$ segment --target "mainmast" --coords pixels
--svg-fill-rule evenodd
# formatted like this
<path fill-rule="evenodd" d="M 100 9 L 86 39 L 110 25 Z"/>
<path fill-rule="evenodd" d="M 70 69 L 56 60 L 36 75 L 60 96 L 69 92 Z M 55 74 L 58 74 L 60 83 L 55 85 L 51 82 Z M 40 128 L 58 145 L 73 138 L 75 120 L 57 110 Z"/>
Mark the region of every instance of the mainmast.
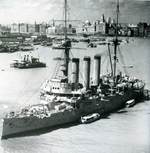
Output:
<path fill-rule="evenodd" d="M 118 39 L 118 27 L 119 13 L 119 0 L 117 0 L 117 8 L 116 12 L 117 16 L 116 21 L 116 34 L 114 42 L 114 68 L 113 72 L 115 72 L 113 74 L 114 84 L 116 84 L 116 78 L 115 80 L 116 76 L 116 71 L 117 57 L 117 53 Z"/>
<path fill-rule="evenodd" d="M 65 42 L 67 38 L 67 0 L 65 0 L 64 11 L 65 11 L 64 16 L 65 14 L 65 32 L 64 30 L 65 36 Z"/>

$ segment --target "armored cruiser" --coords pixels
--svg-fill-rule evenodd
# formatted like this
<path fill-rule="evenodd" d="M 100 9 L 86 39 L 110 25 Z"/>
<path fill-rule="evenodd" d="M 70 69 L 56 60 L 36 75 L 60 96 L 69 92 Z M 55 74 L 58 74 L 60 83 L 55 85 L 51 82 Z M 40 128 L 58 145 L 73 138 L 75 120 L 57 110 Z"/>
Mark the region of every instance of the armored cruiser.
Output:
<path fill-rule="evenodd" d="M 111 62 L 111 74 L 100 76 L 101 62 L 101 56 L 95 54 L 94 61 L 94 77 L 92 82 L 90 82 L 90 76 L 91 58 L 87 56 L 83 58 L 84 82 L 82 85 L 79 81 L 79 71 L 80 59 L 76 58 L 70 58 L 71 42 L 69 38 L 68 40 L 66 26 L 67 28 L 67 0 L 65 0 L 65 38 L 64 51 L 63 49 L 64 56 L 56 59 L 61 61 L 62 63 L 60 67 L 61 76 L 56 74 L 53 78 L 49 80 L 42 86 L 41 93 L 41 99 L 44 103 L 39 104 L 26 107 L 17 112 L 11 112 L 5 116 L 3 120 L 3 124 L 2 139 L 7 138 L 13 137 L 23 133 L 28 133 L 28 132 L 47 128 L 50 129 L 71 123 L 75 123 L 80 121 L 83 116 L 88 115 L 93 113 L 97 113 L 101 116 L 108 113 L 115 111 L 125 106 L 127 101 L 133 99 L 137 102 L 144 97 L 144 88 L 145 84 L 141 80 L 130 77 L 121 73 L 116 75 L 117 61 L 117 46 L 119 45 L 118 40 L 117 33 L 116 31 L 116 36 L 113 42 L 114 50 L 114 58 L 113 63 Z M 72 77 L 70 82 L 69 78 L 69 63 L 72 62 Z M 119 10 L 119 2 L 117 5 L 117 13 Z M 117 22 L 118 20 L 118 14 L 117 16 Z"/>

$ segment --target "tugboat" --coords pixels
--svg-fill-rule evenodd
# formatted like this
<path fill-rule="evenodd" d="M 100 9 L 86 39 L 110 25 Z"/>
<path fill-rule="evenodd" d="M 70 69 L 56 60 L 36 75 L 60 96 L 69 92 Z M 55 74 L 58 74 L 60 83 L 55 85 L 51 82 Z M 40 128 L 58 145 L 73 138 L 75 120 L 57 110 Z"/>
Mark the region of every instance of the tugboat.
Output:
<path fill-rule="evenodd" d="M 12 67 L 22 69 L 33 68 L 46 67 L 46 63 L 41 62 L 40 63 L 39 58 L 36 58 L 32 56 L 29 58 L 29 55 L 24 55 L 24 56 L 23 60 L 18 61 L 20 60 L 15 60 L 15 62 L 10 65 Z"/>
<path fill-rule="evenodd" d="M 64 125 L 72 123 L 80 122 L 82 116 L 86 116 L 90 114 L 97 113 L 101 115 L 109 113 L 125 107 L 127 101 L 133 99 L 137 102 L 143 98 L 145 84 L 141 80 L 132 78 L 128 76 L 120 74 L 116 75 L 117 61 L 117 48 L 118 44 L 117 29 L 116 32 L 116 36 L 113 42 L 114 44 L 114 59 L 113 63 L 111 73 L 100 77 L 101 60 L 101 56 L 97 55 L 94 58 L 94 75 L 93 82 L 94 83 L 90 84 L 90 76 L 91 58 L 86 56 L 83 60 L 84 72 L 84 82 L 83 84 L 79 82 L 79 71 L 80 59 L 76 58 L 71 59 L 70 55 L 71 43 L 67 36 L 67 0 L 63 0 L 65 1 L 65 42 L 63 51 L 64 55 L 63 57 L 59 58 L 63 64 L 60 65 L 60 71 L 62 75 L 61 77 L 57 74 L 49 80 L 44 83 L 41 90 L 41 98 L 42 104 L 33 105 L 22 109 L 17 112 L 12 112 L 6 115 L 3 119 L 3 124 L 2 139 L 7 138 L 14 137 L 26 133 L 42 129 L 49 129 L 58 128 Z M 69 78 L 69 65 L 72 61 L 72 77 L 70 82 Z M 119 1 L 117 4 L 117 26 L 118 24 Z"/>

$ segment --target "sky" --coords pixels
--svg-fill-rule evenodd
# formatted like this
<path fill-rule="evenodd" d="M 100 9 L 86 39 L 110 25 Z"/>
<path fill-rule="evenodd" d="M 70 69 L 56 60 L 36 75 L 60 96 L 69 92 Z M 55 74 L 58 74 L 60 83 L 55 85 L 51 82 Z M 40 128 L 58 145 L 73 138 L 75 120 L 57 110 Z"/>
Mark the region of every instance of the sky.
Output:
<path fill-rule="evenodd" d="M 63 6 L 64 0 L 0 0 L 0 24 L 7 24 L 23 22 L 29 23 L 40 22 L 44 21 L 47 22 L 53 19 L 59 19 L 57 20 L 63 19 Z M 83 20 L 91 20 L 93 21 L 99 19 L 103 13 L 106 17 L 115 17 L 116 3 L 117 0 L 68 0 L 69 19 L 76 20 L 74 19 Z M 120 22 L 129 23 L 147 22 L 150 23 L 150 0 L 144 1 L 146 0 L 120 0 Z"/>

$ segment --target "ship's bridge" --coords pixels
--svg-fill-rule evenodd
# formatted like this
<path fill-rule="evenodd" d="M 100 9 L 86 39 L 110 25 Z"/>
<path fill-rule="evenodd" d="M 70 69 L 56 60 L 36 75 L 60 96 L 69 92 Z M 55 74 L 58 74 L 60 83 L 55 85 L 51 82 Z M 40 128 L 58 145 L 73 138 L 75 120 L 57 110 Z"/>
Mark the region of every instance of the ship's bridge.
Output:
<path fill-rule="evenodd" d="M 73 87 L 71 83 L 67 83 L 65 82 L 61 79 L 51 79 L 50 82 L 50 93 L 53 94 L 61 96 L 79 96 L 83 93 L 81 93 L 81 89 L 74 90 L 72 89 Z"/>

